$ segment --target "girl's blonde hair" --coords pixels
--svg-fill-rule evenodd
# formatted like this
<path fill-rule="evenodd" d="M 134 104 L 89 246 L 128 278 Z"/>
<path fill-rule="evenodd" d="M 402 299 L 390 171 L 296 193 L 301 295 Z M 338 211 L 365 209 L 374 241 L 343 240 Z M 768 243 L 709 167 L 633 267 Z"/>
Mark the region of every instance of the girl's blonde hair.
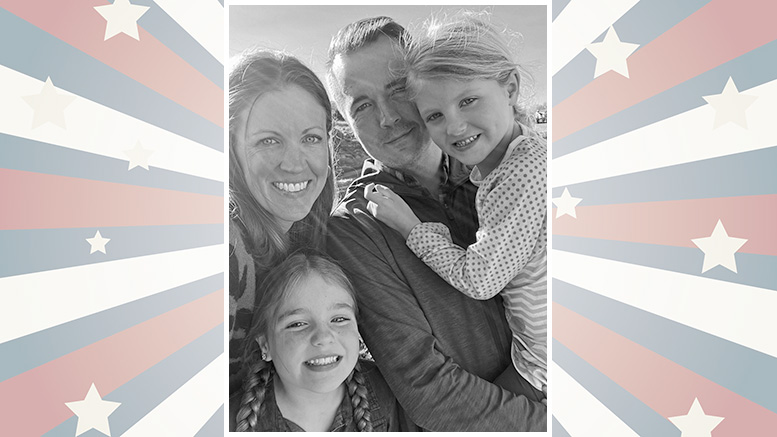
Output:
<path fill-rule="evenodd" d="M 519 96 L 524 95 L 527 84 L 531 79 L 531 75 L 514 61 L 514 55 L 509 42 L 517 41 L 521 36 L 496 28 L 490 21 L 491 12 L 485 11 L 478 12 L 463 10 L 453 15 L 439 15 L 433 16 L 425 21 L 421 31 L 415 31 L 406 41 L 406 53 L 403 73 L 407 76 L 410 98 L 414 97 L 418 80 L 430 80 L 449 79 L 461 81 L 480 80 L 495 80 L 504 87 L 514 73 L 522 90 Z M 527 115 L 518 105 L 514 108 L 515 116 L 523 122 L 529 122 Z"/>
<path fill-rule="evenodd" d="M 267 269 L 285 254 L 296 246 L 320 247 L 323 243 L 327 221 L 335 203 L 335 178 L 333 170 L 334 153 L 331 145 L 332 112 L 330 100 L 320 79 L 307 67 L 294 57 L 284 52 L 265 49 L 249 49 L 238 56 L 229 73 L 229 212 L 231 218 L 242 221 L 248 250 L 257 266 L 257 272 Z M 255 200 L 245 180 L 245 171 L 237 158 L 237 117 L 244 110 L 251 107 L 257 99 L 266 93 L 284 88 L 291 85 L 297 85 L 311 94 L 326 112 L 327 141 L 329 145 L 329 168 L 326 182 L 321 193 L 314 203 L 308 215 L 300 221 L 293 224 L 287 235 L 280 230 L 273 216 Z"/>
<path fill-rule="evenodd" d="M 268 328 L 274 320 L 281 305 L 290 293 L 307 278 L 312 274 L 318 274 L 328 283 L 339 286 L 348 292 L 353 301 L 355 315 L 358 315 L 355 292 L 351 283 L 341 268 L 331 259 L 311 249 L 302 249 L 292 254 L 269 273 L 258 289 L 259 302 L 255 306 L 252 326 L 248 334 L 243 360 L 245 366 L 249 369 L 243 385 L 243 397 L 236 417 L 237 423 L 236 431 L 255 431 L 261 413 L 266 391 L 271 385 L 275 373 L 273 363 L 262 360 L 257 338 L 268 334 Z M 372 431 L 365 379 L 358 362 L 345 382 L 346 387 L 354 413 L 353 418 L 359 431 Z"/>

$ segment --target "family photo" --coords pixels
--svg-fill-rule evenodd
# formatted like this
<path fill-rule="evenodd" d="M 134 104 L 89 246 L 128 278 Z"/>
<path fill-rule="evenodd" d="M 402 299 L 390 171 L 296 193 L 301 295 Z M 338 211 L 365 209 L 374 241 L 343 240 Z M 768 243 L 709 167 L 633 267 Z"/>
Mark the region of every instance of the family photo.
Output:
<path fill-rule="evenodd" d="M 228 431 L 547 431 L 549 417 L 547 251 L 547 6 L 228 6 L 229 58 L 228 71 L 229 251 L 229 378 Z"/>

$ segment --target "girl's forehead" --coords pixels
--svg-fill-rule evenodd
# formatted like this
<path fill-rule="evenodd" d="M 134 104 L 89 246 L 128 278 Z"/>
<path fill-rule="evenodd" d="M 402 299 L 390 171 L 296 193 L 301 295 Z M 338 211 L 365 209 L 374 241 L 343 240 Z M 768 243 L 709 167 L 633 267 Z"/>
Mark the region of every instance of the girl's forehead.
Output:
<path fill-rule="evenodd" d="M 299 309 L 314 312 L 325 311 L 340 304 L 345 304 L 353 308 L 354 304 L 352 296 L 343 286 L 325 278 L 320 274 L 316 272 L 311 272 L 295 284 L 289 289 L 279 307 L 278 314 Z"/>

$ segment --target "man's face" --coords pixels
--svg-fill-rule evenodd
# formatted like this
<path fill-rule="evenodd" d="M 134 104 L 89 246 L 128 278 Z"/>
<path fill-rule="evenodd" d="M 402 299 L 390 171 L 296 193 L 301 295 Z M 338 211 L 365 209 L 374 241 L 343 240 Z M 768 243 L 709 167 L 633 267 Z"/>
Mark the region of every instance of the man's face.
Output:
<path fill-rule="evenodd" d="M 414 104 L 406 98 L 404 79 L 397 79 L 391 74 L 392 68 L 396 70 L 401 55 L 399 46 L 390 38 L 381 36 L 377 41 L 366 45 L 354 52 L 336 57 L 332 67 L 333 92 L 337 98 L 338 107 L 367 153 L 374 158 L 391 167 L 399 169 L 409 168 L 434 146 Z"/>

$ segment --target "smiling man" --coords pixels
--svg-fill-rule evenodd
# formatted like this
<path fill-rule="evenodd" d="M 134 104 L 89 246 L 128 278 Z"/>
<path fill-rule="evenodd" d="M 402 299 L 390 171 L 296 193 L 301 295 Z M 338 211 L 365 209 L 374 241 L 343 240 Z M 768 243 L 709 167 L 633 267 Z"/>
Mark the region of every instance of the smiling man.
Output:
<path fill-rule="evenodd" d="M 511 334 L 504 316 L 501 297 L 483 301 L 474 301 L 456 291 L 413 254 L 400 234 L 377 221 L 368 211 L 363 189 L 370 183 L 386 185 L 406 201 L 421 221 L 442 223 L 448 227 L 456 244 L 466 246 L 474 242 L 478 224 L 474 203 L 476 188 L 469 180 L 470 169 L 447 155 L 432 143 L 416 108 L 405 96 L 403 78 L 396 75 L 402 55 L 401 41 L 404 29 L 388 17 L 359 20 L 343 28 L 330 44 L 327 80 L 336 105 L 371 159 L 366 161 L 360 178 L 352 184 L 329 224 L 328 252 L 338 260 L 354 283 L 360 308 L 360 330 L 378 366 L 398 400 L 417 425 L 432 431 L 543 431 L 546 426 L 546 406 L 504 390 L 491 382 L 510 364 Z"/>

